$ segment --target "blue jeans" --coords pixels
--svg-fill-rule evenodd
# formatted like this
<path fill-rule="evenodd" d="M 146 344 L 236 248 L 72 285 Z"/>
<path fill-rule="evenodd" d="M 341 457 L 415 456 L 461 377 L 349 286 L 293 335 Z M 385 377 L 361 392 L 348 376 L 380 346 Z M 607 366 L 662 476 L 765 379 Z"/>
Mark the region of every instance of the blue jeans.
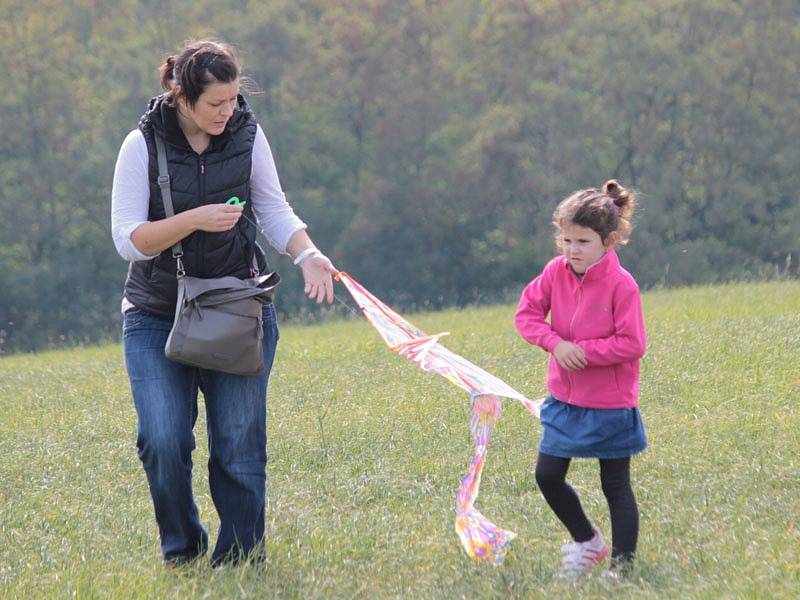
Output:
<path fill-rule="evenodd" d="M 267 384 L 279 336 L 274 305 L 263 306 L 264 351 L 265 371 L 259 376 L 245 377 L 178 364 L 165 358 L 164 348 L 173 320 L 137 309 L 130 309 L 124 314 L 123 339 L 125 359 L 138 419 L 138 452 L 146 473 L 155 510 L 164 560 L 176 563 L 186 562 L 203 554 L 208 547 L 208 536 L 200 522 L 192 491 L 192 452 L 195 447 L 193 429 L 198 413 L 197 403 L 198 389 L 204 394 L 209 448 L 209 480 L 211 495 L 220 519 L 218 539 L 212 555 L 212 565 L 228 561 L 237 562 L 252 552 L 263 557 L 266 483 L 266 409 Z"/>

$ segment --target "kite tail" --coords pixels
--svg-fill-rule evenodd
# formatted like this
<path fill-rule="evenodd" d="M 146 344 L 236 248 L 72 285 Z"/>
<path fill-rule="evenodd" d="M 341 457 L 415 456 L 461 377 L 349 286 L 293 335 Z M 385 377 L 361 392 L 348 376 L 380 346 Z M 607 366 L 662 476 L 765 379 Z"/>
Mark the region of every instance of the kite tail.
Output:
<path fill-rule="evenodd" d="M 467 475 L 463 479 L 456 495 L 456 514 L 455 529 L 466 552 L 474 560 L 484 560 L 496 566 L 501 564 L 505 556 L 509 543 L 517 535 L 511 531 L 497 527 L 474 508 L 474 503 L 478 496 L 482 471 L 490 438 L 492 427 L 501 414 L 501 404 L 499 398 L 493 395 L 481 395 L 473 394 L 471 427 L 475 450 Z"/>

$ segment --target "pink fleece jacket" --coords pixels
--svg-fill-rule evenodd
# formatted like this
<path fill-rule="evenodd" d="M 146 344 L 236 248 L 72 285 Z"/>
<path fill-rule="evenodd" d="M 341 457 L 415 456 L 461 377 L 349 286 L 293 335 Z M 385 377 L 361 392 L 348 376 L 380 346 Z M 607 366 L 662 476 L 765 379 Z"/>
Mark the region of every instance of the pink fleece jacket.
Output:
<path fill-rule="evenodd" d="M 556 257 L 547 264 L 542 272 L 523 291 L 515 317 L 516 327 L 525 340 L 550 352 L 547 380 L 548 391 L 558 400 L 587 408 L 624 408 L 638 406 L 639 370 L 640 358 L 645 354 L 646 340 L 641 299 L 638 286 L 632 276 L 621 267 L 613 247 L 597 262 L 589 267 L 582 278 L 578 278 L 563 256 Z M 583 349 L 588 365 L 581 370 L 568 371 L 560 367 L 551 352 L 561 340 L 571 341 Z M 545 321 L 549 312 L 550 322 Z"/>

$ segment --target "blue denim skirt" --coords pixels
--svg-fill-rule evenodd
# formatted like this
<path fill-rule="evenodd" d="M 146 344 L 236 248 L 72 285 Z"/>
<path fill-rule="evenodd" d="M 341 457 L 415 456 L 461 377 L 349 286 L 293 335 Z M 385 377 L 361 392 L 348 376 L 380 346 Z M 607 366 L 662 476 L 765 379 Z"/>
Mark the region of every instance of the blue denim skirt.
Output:
<path fill-rule="evenodd" d="M 628 457 L 644 450 L 647 446 L 647 438 L 638 408 L 606 409 L 585 408 L 565 403 L 549 396 L 542 405 L 540 418 L 543 431 L 540 442 L 539 452 L 562 458 L 587 457 L 610 459 Z"/>

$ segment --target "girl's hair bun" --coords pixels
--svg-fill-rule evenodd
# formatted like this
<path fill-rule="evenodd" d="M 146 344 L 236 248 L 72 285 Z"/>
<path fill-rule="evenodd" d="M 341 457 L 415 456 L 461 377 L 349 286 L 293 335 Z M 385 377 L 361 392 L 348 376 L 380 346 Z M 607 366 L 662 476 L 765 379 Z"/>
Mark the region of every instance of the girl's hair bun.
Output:
<path fill-rule="evenodd" d="M 620 185 L 615 179 L 611 179 L 606 182 L 603 186 L 602 191 L 607 195 L 613 199 L 616 200 L 623 188 Z"/>
<path fill-rule="evenodd" d="M 632 199 L 630 192 L 625 188 L 619 184 L 617 180 L 611 179 L 604 184 L 602 188 L 603 193 L 607 195 L 614 203 L 618 207 L 625 207 Z"/>

